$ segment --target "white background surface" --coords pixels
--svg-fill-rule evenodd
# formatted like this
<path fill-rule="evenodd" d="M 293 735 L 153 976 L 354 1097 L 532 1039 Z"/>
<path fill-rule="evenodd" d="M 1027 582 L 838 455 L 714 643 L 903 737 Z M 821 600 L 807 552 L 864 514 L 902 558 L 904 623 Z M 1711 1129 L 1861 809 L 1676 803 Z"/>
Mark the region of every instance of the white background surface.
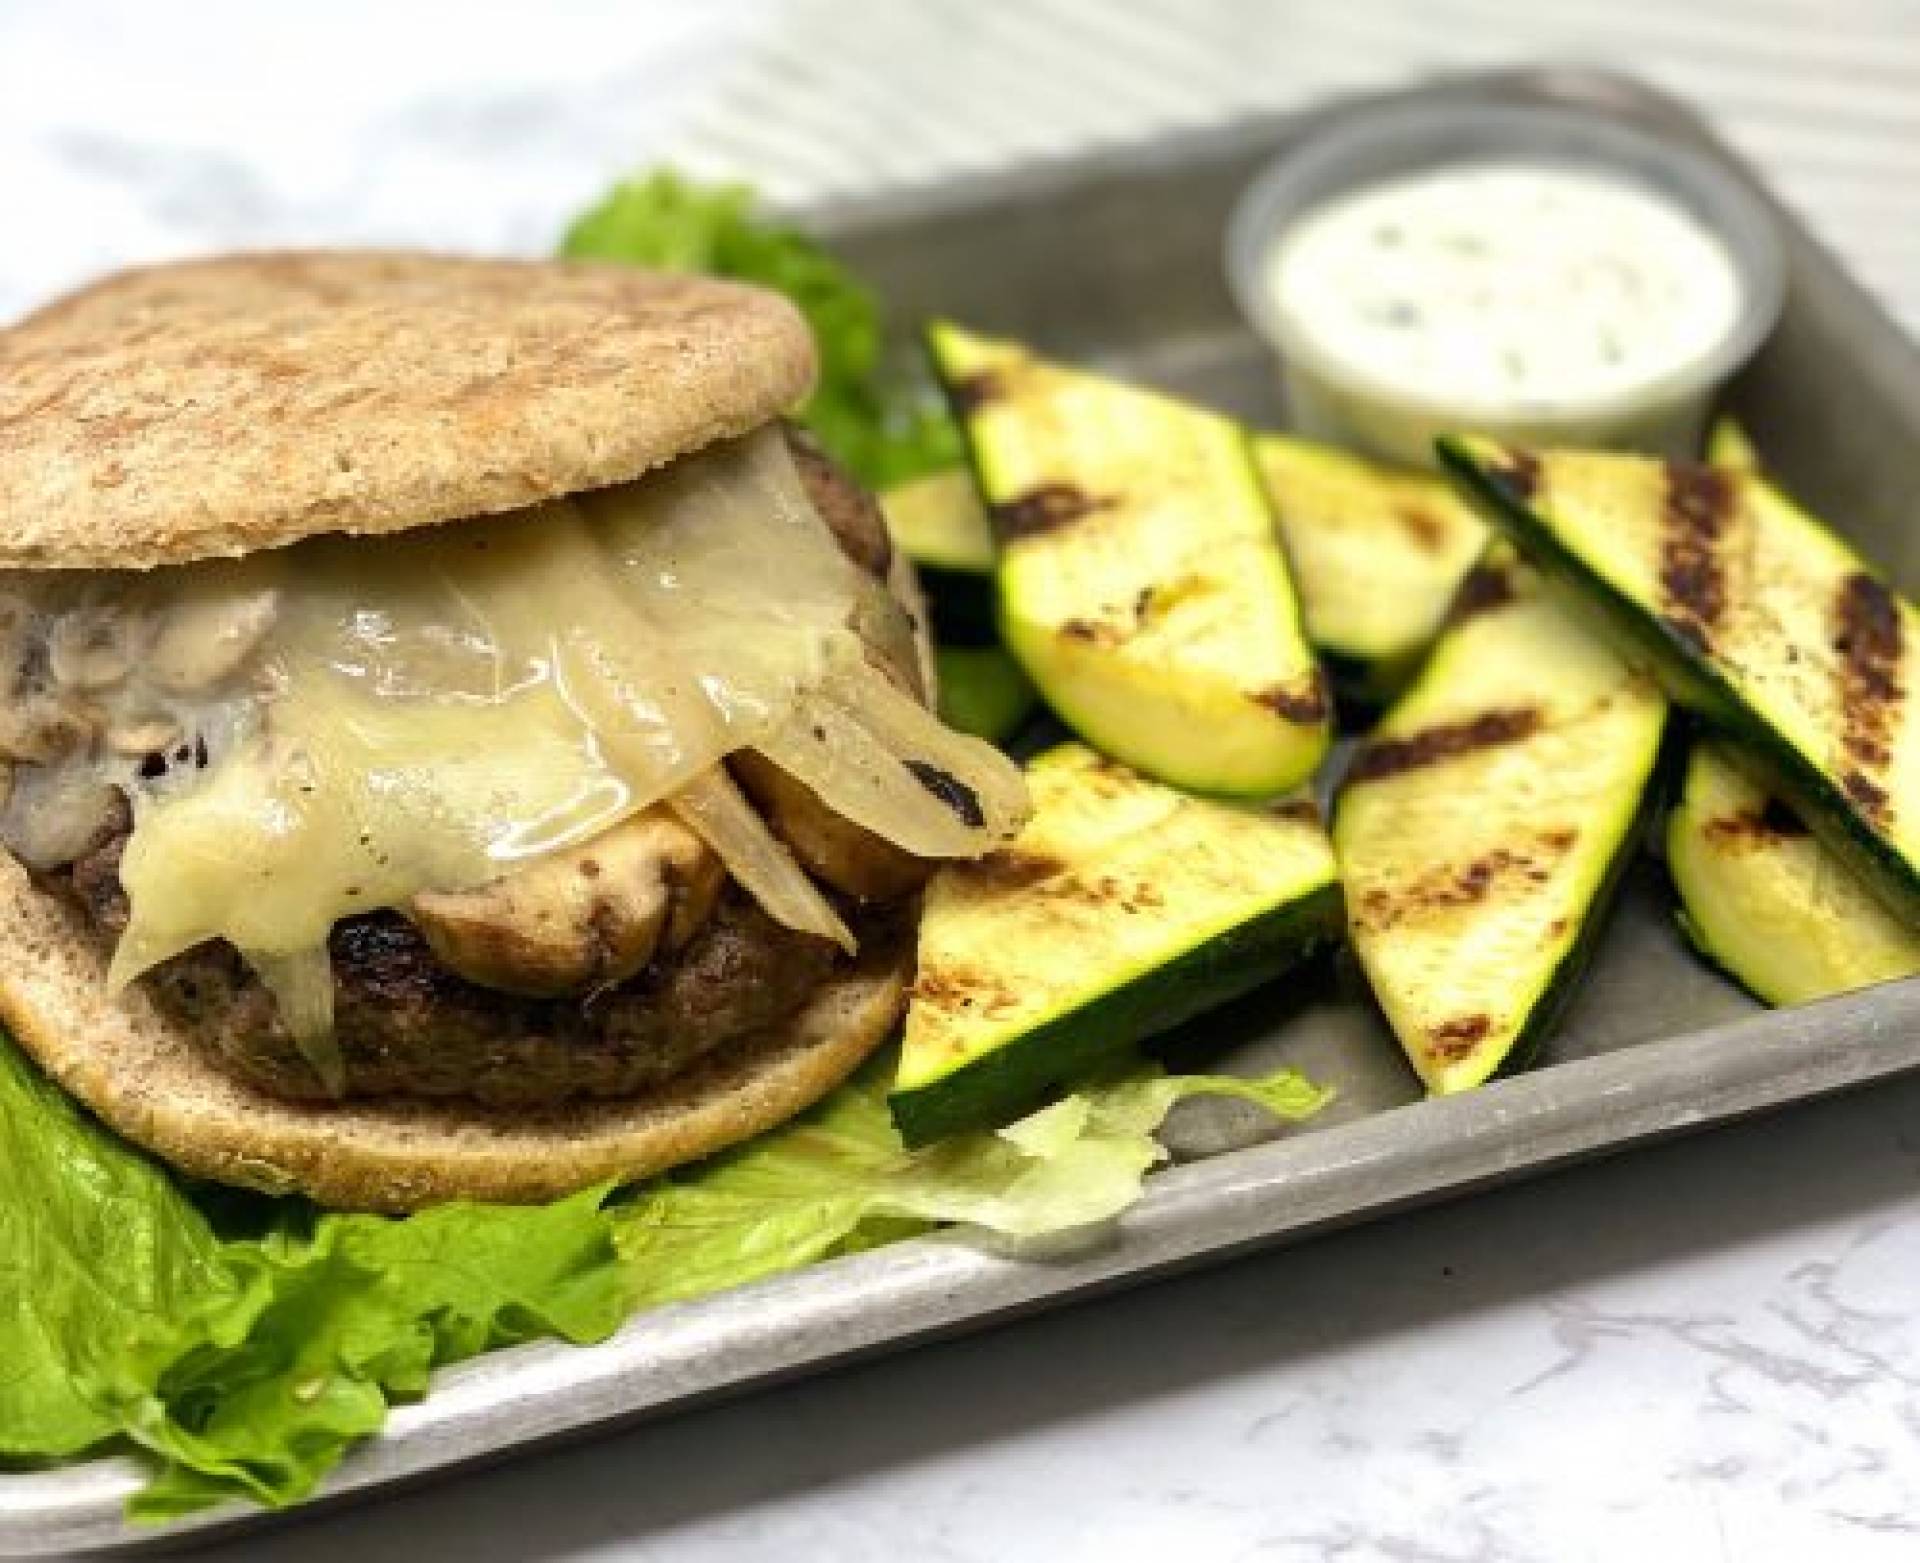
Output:
<path fill-rule="evenodd" d="M 1920 1558 L 1920 1081 L 1873 1091 L 887 1361 L 229 1546 L 220 1557 L 287 1560 L 730 1559 L 1383 1559 L 1395 1563 L 1727 1558 L 1822 1563 Z M 1898 0 L 1633 1 L 1138 5 L 829 3 L 531 4 L 0 4 L 0 316 L 106 265 L 217 245 L 371 240 L 537 251 L 613 174 L 666 148 L 703 169 L 755 171 L 789 200 L 1097 141 L 1428 69 L 1545 55 L 1626 63 L 1702 101 L 1907 318 L 1920 319 L 1920 9 Z"/>

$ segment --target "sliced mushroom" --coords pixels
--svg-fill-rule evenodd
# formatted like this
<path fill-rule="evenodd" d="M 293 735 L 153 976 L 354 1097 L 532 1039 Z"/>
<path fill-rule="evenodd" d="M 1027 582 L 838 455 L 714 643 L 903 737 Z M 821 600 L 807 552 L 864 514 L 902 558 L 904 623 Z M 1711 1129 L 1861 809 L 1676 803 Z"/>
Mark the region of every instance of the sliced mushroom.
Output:
<path fill-rule="evenodd" d="M 98 850 L 125 823 L 124 801 L 116 788 L 101 782 L 76 781 L 66 785 L 35 785 L 23 781 L 9 811 L 6 849 L 31 867 L 44 871 L 65 865 Z"/>
<path fill-rule="evenodd" d="M 0 701 L 12 701 L 18 697 L 27 682 L 30 640 L 34 638 L 35 615 L 25 598 L 12 591 L 0 590 Z"/>
<path fill-rule="evenodd" d="M 923 885 L 934 866 L 835 813 L 810 789 L 756 751 L 741 750 L 727 762 L 743 790 L 764 813 L 773 830 L 809 874 L 840 892 L 866 901 L 896 900 Z"/>
<path fill-rule="evenodd" d="M 79 608 L 62 615 L 52 626 L 47 643 L 48 666 L 56 683 L 65 689 L 81 693 L 97 693 L 121 684 L 133 669 L 142 649 L 139 643 L 143 621 L 138 615 L 123 615 L 106 608 Z"/>
<path fill-rule="evenodd" d="M 106 736 L 107 746 L 120 755 L 136 758 L 160 754 L 176 746 L 182 735 L 179 724 L 166 716 L 121 719 L 109 727 Z"/>
<path fill-rule="evenodd" d="M 73 753 L 91 738 L 93 729 L 88 717 L 79 707 L 44 696 L 34 696 L 13 704 L 0 704 L 0 759 L 35 765 L 49 765 Z"/>
<path fill-rule="evenodd" d="M 891 537 L 878 502 L 841 470 L 810 433 L 790 423 L 783 429 L 794 466 L 808 500 L 835 538 L 845 556 L 874 578 L 885 579 L 893 556 Z"/>
<path fill-rule="evenodd" d="M 278 610 L 278 591 L 270 587 L 209 588 L 174 605 L 164 617 L 144 668 L 153 685 L 178 694 L 209 688 L 232 675 L 259 644 L 272 625 Z"/>
<path fill-rule="evenodd" d="M 415 896 L 407 913 L 443 965 L 473 983 L 502 991 L 538 997 L 557 996 L 618 983 L 638 974 L 661 948 L 678 949 L 711 914 L 725 877 L 716 855 L 663 809 L 635 816 L 583 845 L 539 860 L 516 873 L 470 891 Z"/>

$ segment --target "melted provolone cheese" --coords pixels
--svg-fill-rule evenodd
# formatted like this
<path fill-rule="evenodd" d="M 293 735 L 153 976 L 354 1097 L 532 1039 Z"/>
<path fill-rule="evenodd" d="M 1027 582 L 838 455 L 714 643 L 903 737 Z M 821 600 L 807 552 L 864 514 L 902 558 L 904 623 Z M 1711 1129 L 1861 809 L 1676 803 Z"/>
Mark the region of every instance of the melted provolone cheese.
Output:
<path fill-rule="evenodd" d="M 755 746 L 813 787 L 838 812 L 922 856 L 975 856 L 1016 832 L 1026 805 L 1018 772 L 990 747 L 947 731 L 872 666 L 854 624 L 902 611 L 844 556 L 806 499 L 779 433 L 769 430 L 626 486 L 524 512 L 373 541 L 326 537 L 254 561 L 97 580 L 93 596 L 118 603 L 139 639 L 208 593 L 272 592 L 277 610 L 243 665 L 213 688 L 171 698 L 166 719 L 190 730 L 176 767 L 108 757 L 99 740 L 39 775 L 39 796 L 107 777 L 133 795 L 136 816 L 120 870 L 132 913 L 111 969 L 120 984 L 209 939 L 231 941 L 274 988 L 296 1036 L 324 1039 L 330 984 L 318 981 L 332 924 L 356 913 L 403 906 L 422 890 L 469 890 L 543 854 L 579 843 L 659 800 L 673 800 L 775 917 L 841 939 L 846 929 L 749 809 L 725 808 L 717 765 L 733 750 Z M 116 687 L 128 719 L 156 699 L 143 674 L 130 671 Z M 0 825 L 12 841 L 33 821 L 16 809 Z"/>

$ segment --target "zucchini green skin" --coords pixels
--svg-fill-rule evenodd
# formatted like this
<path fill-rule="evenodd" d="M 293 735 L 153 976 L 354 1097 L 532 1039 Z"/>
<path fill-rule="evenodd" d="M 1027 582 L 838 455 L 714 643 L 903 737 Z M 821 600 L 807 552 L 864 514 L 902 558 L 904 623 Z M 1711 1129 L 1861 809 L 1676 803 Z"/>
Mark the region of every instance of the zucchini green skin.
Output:
<path fill-rule="evenodd" d="M 1135 1055 L 1140 1043 L 1291 972 L 1340 942 L 1344 915 L 1339 885 L 1330 883 L 1310 896 L 1224 933 L 1136 981 L 1025 1033 L 1018 1046 L 1003 1047 L 924 1087 L 893 1092 L 888 1101 L 896 1125 L 908 1147 L 921 1147 L 958 1132 L 1002 1125 L 1041 1103 L 1049 1093 Z"/>
<path fill-rule="evenodd" d="M 1677 724 L 1668 720 L 1654 772 L 1589 904 L 1576 937 L 1547 981 L 1509 1051 L 1488 1079 L 1504 1078 L 1527 1070 L 1538 1060 L 1542 1048 L 1563 1019 L 1590 968 L 1627 879 L 1643 847 L 1652 837 L 1683 747 L 1676 739 Z"/>
<path fill-rule="evenodd" d="M 1439 462 L 1493 525 L 1520 547 L 1530 560 L 1594 609 L 1628 657 L 1650 668 L 1675 702 L 1689 708 L 1745 745 L 1779 791 L 1798 807 L 1822 841 L 1903 917 L 1920 920 L 1920 870 L 1863 821 L 1834 780 L 1748 706 L 1713 659 L 1698 655 L 1678 631 L 1599 573 L 1530 508 L 1465 441 L 1448 435 L 1435 443 Z M 1863 560 L 1862 569 L 1878 577 Z"/>
<path fill-rule="evenodd" d="M 1752 755 L 1705 734 L 1696 735 L 1667 823 L 1665 860 L 1680 904 L 1676 917 L 1685 937 L 1702 959 L 1760 1002 L 1774 1007 L 1810 1002 L 1866 986 L 1920 975 L 1920 927 L 1903 927 L 1791 812 L 1753 779 L 1764 771 Z M 1712 465 L 1762 475 L 1765 462 L 1742 426 L 1729 415 L 1715 423 L 1706 451 Z"/>
<path fill-rule="evenodd" d="M 1316 809 L 1303 793 L 1273 811 L 1207 802 L 1129 772 L 1076 742 L 1040 753 L 1027 767 L 1036 813 L 1016 842 L 979 862 L 947 866 L 928 885 L 920 928 L 919 971 L 906 1019 L 891 1105 L 903 1134 L 912 1144 L 1020 1117 L 1051 1089 L 1128 1056 L 1136 1044 L 1290 971 L 1338 938 L 1345 919 L 1337 863 Z"/>
<path fill-rule="evenodd" d="M 988 646 L 996 641 L 997 598 L 991 530 L 975 488 L 972 470 L 964 467 L 920 477 L 884 491 L 880 501 L 895 544 L 914 564 L 929 605 L 936 637 L 945 645 Z"/>
<path fill-rule="evenodd" d="M 1743 426 L 1730 415 L 1723 415 L 1712 425 L 1707 445 L 1706 458 L 1712 465 L 1729 470 L 1762 473 L 1765 469 L 1758 450 Z"/>
<path fill-rule="evenodd" d="M 1276 623 L 1282 625 L 1294 660 L 1281 679 L 1256 691 L 1223 687 L 1219 678 L 1170 670 L 1146 673 L 1096 649 L 1094 637 L 1079 645 L 1057 628 L 1029 622 L 1020 607 L 1018 541 L 1001 532 L 995 621 L 999 640 L 1021 664 L 1055 717 L 1076 736 L 1144 774 L 1201 796 L 1257 802 L 1287 795 L 1316 770 L 1332 741 L 1332 698 L 1325 674 L 1313 652 L 1250 434 L 1224 418 L 1115 380 L 1109 383 L 1114 392 L 1234 430 L 1235 491 L 1264 517 L 1262 548 L 1274 569 Z M 1046 364 L 1016 344 L 990 342 L 937 320 L 924 330 L 925 347 L 954 411 L 980 494 L 995 499 L 994 466 L 984 447 L 972 381 L 994 377 L 970 369 L 969 359 L 983 349 L 1036 365 Z M 1070 369 L 1077 378 L 1099 384 L 1099 376 Z M 1145 582 L 1142 597 L 1162 582 Z"/>
<path fill-rule="evenodd" d="M 927 598 L 934 635 L 940 644 L 971 649 L 987 649 L 998 645 L 998 601 L 994 577 L 919 563 L 915 567 Z"/>
<path fill-rule="evenodd" d="M 1038 696 L 1014 659 L 996 647 L 940 647 L 936 648 L 940 714 L 949 726 L 1000 745 L 1013 736 L 1038 706 Z"/>

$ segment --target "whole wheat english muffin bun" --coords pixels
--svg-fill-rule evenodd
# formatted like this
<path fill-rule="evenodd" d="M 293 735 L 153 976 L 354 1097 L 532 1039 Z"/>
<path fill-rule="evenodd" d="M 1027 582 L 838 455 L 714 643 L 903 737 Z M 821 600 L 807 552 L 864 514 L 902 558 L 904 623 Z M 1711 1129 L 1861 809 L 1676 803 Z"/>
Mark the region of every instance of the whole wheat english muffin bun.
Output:
<path fill-rule="evenodd" d="M 901 1014 L 912 963 L 910 940 L 869 941 L 855 964 L 823 985 L 802 1010 L 769 1031 L 733 1042 L 686 1073 L 628 1098 L 577 1101 L 537 1109 L 409 1099 L 321 1104 L 287 1102 L 250 1087 L 218 1067 L 135 986 L 117 999 L 107 996 L 104 959 L 78 911 L 37 890 L 15 860 L 0 852 L 0 1014 L 51 1078 L 121 1134 L 192 1174 L 273 1193 L 301 1192 L 330 1207 L 400 1212 L 457 1198 L 529 1204 L 600 1182 L 632 1180 L 684 1163 L 778 1126 L 839 1084 L 887 1038 Z"/>
<path fill-rule="evenodd" d="M 142 569 L 286 546 L 325 532 L 375 534 L 476 517 L 623 481 L 778 418 L 809 390 L 815 361 L 806 325 L 785 301 L 756 289 L 611 267 L 375 253 L 243 255 L 125 273 L 60 300 L 0 335 L 0 569 Z M 80 910 L 0 850 L 0 1019 L 54 1080 L 120 1133 L 191 1173 L 276 1193 L 299 1191 L 331 1207 L 401 1211 L 455 1198 L 534 1202 L 601 1181 L 635 1179 L 712 1152 L 783 1122 L 840 1082 L 890 1034 L 905 1003 L 913 940 L 902 926 L 872 940 L 781 1023 L 728 1043 L 674 1078 L 629 1096 L 532 1107 L 404 1098 L 312 1103 L 277 1099 L 226 1071 L 138 985 L 110 997 L 101 937 Z M 912 599 L 911 572 L 896 559 L 892 587 Z"/>
<path fill-rule="evenodd" d="M 121 273 L 55 302 L 0 335 L 0 567 L 139 569 L 284 546 L 321 533 L 379 534 L 521 508 L 554 497 L 626 481 L 717 440 L 746 433 L 794 406 L 810 390 L 816 359 L 801 315 L 779 295 L 721 282 L 602 264 L 472 259 L 385 252 L 242 254 Z"/>

